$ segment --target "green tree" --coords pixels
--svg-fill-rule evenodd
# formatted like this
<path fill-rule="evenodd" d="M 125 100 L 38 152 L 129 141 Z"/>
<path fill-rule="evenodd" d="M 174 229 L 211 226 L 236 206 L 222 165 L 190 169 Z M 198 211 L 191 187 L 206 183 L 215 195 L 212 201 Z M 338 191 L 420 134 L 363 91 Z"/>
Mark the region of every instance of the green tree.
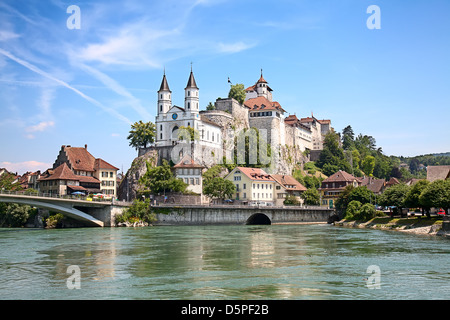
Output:
<path fill-rule="evenodd" d="M 10 228 L 13 227 L 22 227 L 31 215 L 36 214 L 37 209 L 31 207 L 26 205 L 22 205 L 11 203 L 0 203 L 0 227 Z"/>
<path fill-rule="evenodd" d="M 362 163 L 362 169 L 367 176 L 373 176 L 373 172 L 375 167 L 376 160 L 375 162 L 375 157 L 369 155 L 365 157 Z"/>
<path fill-rule="evenodd" d="M 422 214 L 424 214 L 426 210 L 428 217 L 429 215 L 429 207 L 423 206 L 420 202 L 420 196 L 425 189 L 430 183 L 428 180 L 420 180 L 410 188 L 405 198 L 405 202 L 404 203 L 406 207 L 411 208 L 415 208 L 422 207 Z"/>
<path fill-rule="evenodd" d="M 185 192 L 188 185 L 181 180 L 175 177 L 167 161 L 164 158 L 162 165 L 154 167 L 147 161 L 147 172 L 139 179 L 139 183 L 144 186 L 140 193 L 145 195 L 146 194 L 155 194 L 169 192 Z"/>
<path fill-rule="evenodd" d="M 354 146 L 354 133 L 352 127 L 349 125 L 343 129 L 342 136 L 342 142 L 344 150 L 349 150 L 353 148 Z"/>
<path fill-rule="evenodd" d="M 288 194 L 283 202 L 284 205 L 299 205 L 300 203 L 296 196 Z"/>
<path fill-rule="evenodd" d="M 217 198 L 223 200 L 227 198 L 231 198 L 235 192 L 235 185 L 230 181 L 221 177 L 214 177 L 214 178 L 203 181 L 203 193 L 211 198 Z"/>
<path fill-rule="evenodd" d="M 216 109 L 214 104 L 211 102 L 209 102 L 208 106 L 207 104 L 206 110 L 215 110 Z"/>
<path fill-rule="evenodd" d="M 231 87 L 228 96 L 229 98 L 233 98 L 237 100 L 240 104 L 243 104 L 245 100 L 246 94 L 244 84 L 234 84 L 236 85 L 231 85 Z"/>
<path fill-rule="evenodd" d="M 322 151 L 316 164 L 320 168 L 322 168 L 322 172 L 326 175 L 330 175 L 340 170 L 351 172 L 351 167 L 345 155 L 343 150 L 339 144 L 340 139 L 338 134 L 333 131 L 329 131 L 325 136 L 324 141 L 324 146 Z"/>
<path fill-rule="evenodd" d="M 155 139 L 156 131 L 155 123 L 149 122 L 145 123 L 140 121 L 134 123 L 131 127 L 131 129 L 127 138 L 129 141 L 129 145 L 135 148 L 136 150 L 140 148 L 146 148 L 150 144 L 154 143 Z"/>
<path fill-rule="evenodd" d="M 406 185 L 401 183 L 401 184 L 394 185 L 386 189 L 383 193 L 378 199 L 379 203 L 384 206 L 392 206 L 396 207 L 400 214 L 402 214 L 402 210 L 405 206 L 405 202 L 406 196 L 410 188 Z"/>
<path fill-rule="evenodd" d="M 449 212 L 450 204 L 450 180 L 437 180 L 427 185 L 419 197 L 419 201 L 423 206 L 431 208 L 432 207 L 439 208 L 443 208 L 448 216 Z"/>
<path fill-rule="evenodd" d="M 150 203 L 150 199 L 146 198 L 145 200 L 135 199 L 130 207 L 124 210 L 123 210 L 122 214 L 116 217 L 116 222 L 120 223 L 121 222 L 129 222 L 131 223 L 141 221 L 149 223 L 156 221 L 156 215 L 151 210 Z"/>
<path fill-rule="evenodd" d="M 189 127 L 181 126 L 178 130 L 178 138 L 180 141 L 183 140 L 189 139 L 189 141 L 196 141 L 200 139 L 200 135 L 198 131 L 192 127 L 188 126 Z"/>
<path fill-rule="evenodd" d="M 311 188 L 309 189 L 308 189 L 301 194 L 302 199 L 304 200 L 304 204 L 309 205 L 320 205 L 320 195 L 317 189 L 315 188 Z"/>

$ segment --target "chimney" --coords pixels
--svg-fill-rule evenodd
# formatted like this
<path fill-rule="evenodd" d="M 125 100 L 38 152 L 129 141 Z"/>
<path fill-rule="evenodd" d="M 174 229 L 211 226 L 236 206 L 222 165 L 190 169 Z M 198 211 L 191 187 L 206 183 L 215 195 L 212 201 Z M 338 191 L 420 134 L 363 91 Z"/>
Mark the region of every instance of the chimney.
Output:
<path fill-rule="evenodd" d="M 85 149 L 87 149 L 87 144 L 85 144 Z"/>

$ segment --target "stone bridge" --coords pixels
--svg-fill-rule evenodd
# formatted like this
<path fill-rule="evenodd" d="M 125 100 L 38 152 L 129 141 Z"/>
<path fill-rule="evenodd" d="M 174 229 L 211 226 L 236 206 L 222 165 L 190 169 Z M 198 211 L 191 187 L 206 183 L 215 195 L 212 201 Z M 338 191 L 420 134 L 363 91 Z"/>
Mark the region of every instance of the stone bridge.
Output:
<path fill-rule="evenodd" d="M 161 206 L 152 206 L 153 211 L 157 213 L 157 220 L 153 225 L 215 225 L 226 224 L 230 225 L 234 224 L 241 225 L 260 225 L 290 223 L 327 223 L 335 213 L 334 209 L 315 207 L 289 207 L 291 206 L 278 207 L 260 206 L 262 207 L 248 206 L 227 205 L 219 206 L 203 206 L 199 205 L 185 206 Z"/>

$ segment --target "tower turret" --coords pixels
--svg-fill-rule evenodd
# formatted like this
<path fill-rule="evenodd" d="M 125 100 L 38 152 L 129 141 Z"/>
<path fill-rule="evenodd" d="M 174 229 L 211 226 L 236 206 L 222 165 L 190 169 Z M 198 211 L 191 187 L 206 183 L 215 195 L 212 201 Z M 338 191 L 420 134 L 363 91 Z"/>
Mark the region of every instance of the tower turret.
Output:
<path fill-rule="evenodd" d="M 172 104 L 171 99 L 171 91 L 169 87 L 166 77 L 165 72 L 164 70 L 164 73 L 160 88 L 158 92 L 158 114 L 165 113 L 167 113 L 171 107 Z"/>
<path fill-rule="evenodd" d="M 185 110 L 189 112 L 199 112 L 199 89 L 196 84 L 191 65 L 191 70 L 187 85 L 185 89 Z"/>

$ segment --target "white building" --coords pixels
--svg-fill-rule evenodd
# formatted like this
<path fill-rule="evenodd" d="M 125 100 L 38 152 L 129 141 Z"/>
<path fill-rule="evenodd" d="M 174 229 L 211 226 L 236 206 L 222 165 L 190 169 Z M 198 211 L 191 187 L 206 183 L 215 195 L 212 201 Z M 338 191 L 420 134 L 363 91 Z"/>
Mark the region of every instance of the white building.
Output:
<path fill-rule="evenodd" d="M 172 104 L 171 93 L 165 73 L 164 74 L 160 88 L 158 92 L 158 110 L 155 123 L 156 127 L 156 146 L 159 151 L 160 158 L 171 160 L 176 164 L 180 160 L 181 156 L 191 152 L 191 148 L 183 148 L 180 142 L 181 127 L 190 127 L 194 129 L 196 133 L 195 148 L 207 147 L 213 149 L 222 150 L 222 139 L 221 126 L 201 116 L 199 110 L 199 91 L 192 70 L 191 71 L 185 90 L 184 106 L 180 107 Z M 200 155 L 192 155 L 196 158 Z M 180 148 L 173 148 L 178 145 Z"/>

